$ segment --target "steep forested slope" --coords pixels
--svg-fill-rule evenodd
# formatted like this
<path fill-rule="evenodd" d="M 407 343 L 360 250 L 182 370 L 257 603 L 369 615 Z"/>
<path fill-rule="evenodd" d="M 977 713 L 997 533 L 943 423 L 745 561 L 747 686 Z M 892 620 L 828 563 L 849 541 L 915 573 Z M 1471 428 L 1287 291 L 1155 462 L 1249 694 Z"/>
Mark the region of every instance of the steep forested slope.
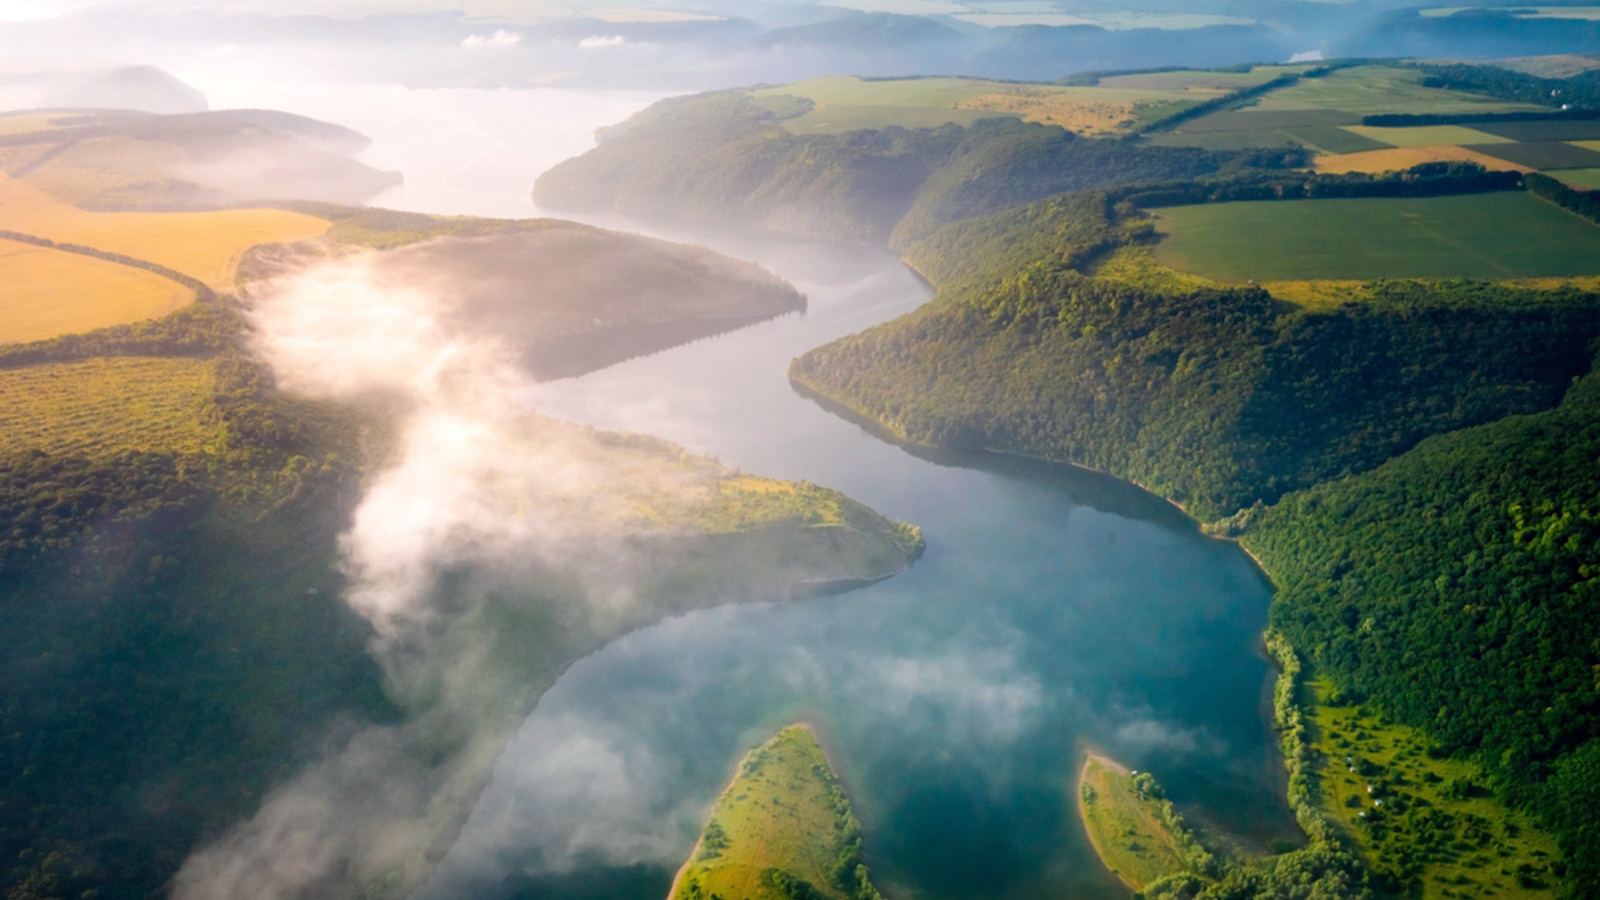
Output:
<path fill-rule="evenodd" d="M 1272 620 L 1321 668 L 1356 697 L 1366 697 L 1398 720 L 1426 729 L 1446 749 L 1477 754 L 1512 793 L 1555 827 L 1571 860 L 1570 883 L 1591 890 L 1600 884 L 1600 829 L 1593 812 L 1600 800 L 1600 619 L 1595 616 L 1600 577 L 1600 377 L 1591 374 L 1576 384 L 1560 407 L 1430 439 L 1377 470 L 1296 493 L 1258 516 L 1242 538 L 1281 586 Z"/>
<path fill-rule="evenodd" d="M 1122 140 L 1082 138 L 1059 128 L 1007 118 L 984 119 L 968 129 L 954 124 L 932 129 L 880 128 L 833 134 L 795 135 L 778 126 L 783 120 L 806 111 L 800 97 L 781 104 L 759 102 L 740 90 L 663 100 L 607 132 L 594 150 L 558 165 L 538 179 L 534 199 L 545 208 L 614 210 L 640 216 L 748 223 L 783 231 L 834 239 L 909 242 L 954 219 L 986 214 L 1064 191 L 1095 188 L 1134 181 L 1183 181 L 1251 160 L 1251 155 L 1137 145 Z"/>
<path fill-rule="evenodd" d="M 1376 285 L 1361 303 L 1313 312 L 1276 301 L 1259 288 L 1163 290 L 1081 273 L 1085 259 L 1125 238 L 1102 196 L 1087 194 L 1046 201 L 995 217 L 959 223 L 910 248 L 907 258 L 944 285 L 939 300 L 910 316 L 804 354 L 790 370 L 794 381 L 852 408 L 911 442 L 1022 452 L 1111 471 L 1185 504 L 1202 517 L 1220 516 L 1339 475 L 1371 468 L 1433 434 L 1555 405 L 1572 379 L 1588 370 L 1593 339 L 1600 334 L 1600 301 L 1587 293 L 1512 290 L 1484 283 Z"/>

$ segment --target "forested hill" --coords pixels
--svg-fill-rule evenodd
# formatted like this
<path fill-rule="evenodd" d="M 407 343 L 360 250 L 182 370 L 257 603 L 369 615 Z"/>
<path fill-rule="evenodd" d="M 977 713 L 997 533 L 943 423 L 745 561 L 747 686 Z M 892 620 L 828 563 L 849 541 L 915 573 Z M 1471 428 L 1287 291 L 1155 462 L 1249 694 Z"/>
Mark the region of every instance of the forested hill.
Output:
<path fill-rule="evenodd" d="M 1594 897 L 1600 890 L 1600 619 L 1600 466 L 1600 375 L 1590 374 L 1575 386 L 1558 408 L 1433 438 L 1374 471 L 1295 494 L 1260 514 L 1241 538 L 1273 575 L 1281 590 L 1271 613 L 1274 624 L 1357 699 L 1366 698 L 1396 719 L 1428 730 L 1445 749 L 1482 759 L 1510 797 L 1546 820 L 1560 837 L 1570 865 L 1565 881 L 1573 896 Z"/>
<path fill-rule="evenodd" d="M 797 97 L 782 103 L 758 102 L 743 91 L 726 91 L 662 101 L 603 134 L 599 147 L 548 170 L 536 183 L 534 200 L 545 209 L 606 210 L 653 218 L 743 223 L 817 237 L 902 245 L 954 220 L 992 213 L 1057 193 L 1135 182 L 1181 181 L 1260 162 L 1281 165 L 1286 161 L 1282 154 L 1139 145 L 1118 139 L 1081 137 L 1060 128 L 1003 117 L 981 120 L 968 127 L 950 124 L 934 128 L 881 127 L 836 134 L 794 134 L 781 125 L 809 108 Z"/>
<path fill-rule="evenodd" d="M 1088 193 L 1044 201 L 998 216 L 958 223 L 909 248 L 907 258 L 942 287 L 938 301 L 909 316 L 812 351 L 793 363 L 791 377 L 806 388 L 843 403 L 910 442 L 1018 452 L 1086 465 L 1137 481 L 1204 518 L 1220 516 L 1344 474 L 1368 470 L 1434 434 L 1556 405 L 1574 377 L 1586 373 L 1600 327 L 1600 300 L 1588 293 L 1517 290 L 1483 283 L 1428 285 L 1404 282 L 1375 284 L 1361 302 L 1315 312 L 1275 300 L 1260 288 L 1211 286 L 1165 289 L 1080 272 L 1096 255 L 1136 237 L 1098 194 Z"/>
<path fill-rule="evenodd" d="M 1590 609 L 1600 494 L 1594 467 L 1600 407 L 1593 366 L 1600 330 L 1600 296 L 1571 287 L 1535 289 L 1478 281 L 1385 281 L 1345 290 L 1345 302 L 1304 307 L 1277 300 L 1260 287 L 1221 285 L 1155 266 L 1142 249 L 1146 224 L 1102 194 L 1091 192 L 1053 198 L 997 215 L 954 223 L 907 247 L 906 257 L 939 288 L 936 301 L 908 316 L 807 353 L 790 367 L 794 382 L 856 411 L 909 441 L 1025 453 L 1076 462 L 1139 481 L 1203 518 L 1230 517 L 1215 527 L 1242 536 L 1283 589 L 1272 618 L 1327 678 L 1396 719 L 1427 731 L 1448 751 L 1479 759 L 1493 772 L 1503 798 L 1528 809 L 1558 836 L 1567 859 L 1554 866 L 1570 896 L 1588 897 L 1600 882 L 1600 711 L 1594 677 L 1600 625 Z"/>

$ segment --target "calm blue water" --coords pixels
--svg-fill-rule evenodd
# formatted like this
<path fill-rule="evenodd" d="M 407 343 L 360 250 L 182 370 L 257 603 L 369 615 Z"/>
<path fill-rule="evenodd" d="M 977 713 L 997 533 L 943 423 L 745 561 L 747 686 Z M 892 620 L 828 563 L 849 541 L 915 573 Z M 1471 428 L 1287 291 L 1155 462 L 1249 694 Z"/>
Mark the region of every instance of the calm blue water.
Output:
<path fill-rule="evenodd" d="M 661 898 L 695 839 L 708 806 L 744 750 L 798 717 L 815 723 L 865 825 L 869 860 L 881 889 L 895 898 L 1125 897 L 1128 893 L 1098 866 L 1073 814 L 1072 781 L 1087 745 L 1157 775 L 1178 803 L 1249 842 L 1294 834 L 1264 700 L 1271 673 L 1257 649 L 1270 589 L 1239 549 L 1204 537 L 1178 511 L 1135 489 L 1098 476 L 1006 460 L 931 461 L 887 443 L 792 391 L 784 375 L 789 359 L 812 347 L 906 312 L 929 300 L 927 288 L 886 254 L 783 238 L 678 233 L 736 255 L 757 259 L 809 295 L 808 312 L 535 389 L 524 400 L 544 413 L 605 427 L 655 434 L 754 473 L 825 484 L 925 530 L 929 553 L 914 569 L 874 587 L 831 598 L 717 608 L 676 618 L 619 640 L 575 664 L 543 698 L 503 756 L 469 823 L 421 897 Z"/>

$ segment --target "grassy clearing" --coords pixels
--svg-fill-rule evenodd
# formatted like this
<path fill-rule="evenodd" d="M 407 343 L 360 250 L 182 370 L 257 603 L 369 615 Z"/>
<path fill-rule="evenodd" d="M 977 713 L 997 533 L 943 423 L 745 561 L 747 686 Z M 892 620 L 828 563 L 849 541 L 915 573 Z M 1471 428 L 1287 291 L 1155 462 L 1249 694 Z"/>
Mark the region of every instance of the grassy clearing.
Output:
<path fill-rule="evenodd" d="M 1268 281 L 1261 284 L 1274 298 L 1291 303 L 1311 311 L 1331 311 L 1349 302 L 1362 302 L 1367 299 L 1364 287 L 1368 283 L 1358 280 L 1292 280 L 1288 281 Z"/>
<path fill-rule="evenodd" d="M 175 213 L 99 213 L 82 211 L 15 179 L 0 177 L 0 228 L 86 246 L 161 264 L 200 280 L 220 290 L 231 286 L 233 268 L 243 251 L 258 244 L 295 241 L 319 235 L 328 229 L 330 222 L 310 216 L 280 210 L 246 209 Z"/>
<path fill-rule="evenodd" d="M 1090 753 L 1085 761 L 1078 778 L 1078 811 L 1096 853 L 1106 868 L 1136 892 L 1160 877 L 1185 871 L 1187 867 L 1172 833 L 1158 815 L 1156 806 L 1160 801 L 1148 795 L 1133 772 L 1106 757 Z"/>
<path fill-rule="evenodd" d="M 1474 162 L 1492 170 L 1533 171 L 1525 166 L 1520 166 L 1458 145 L 1405 147 L 1317 157 L 1313 164 L 1317 170 L 1333 173 L 1364 172 L 1373 174 L 1404 170 L 1425 162 L 1456 161 Z"/>
<path fill-rule="evenodd" d="M 1303 79 L 1292 85 L 1263 95 L 1252 108 L 1258 111 L 1326 109 L 1357 115 L 1400 113 L 1417 114 L 1454 114 L 1544 110 L 1531 104 L 1510 103 L 1456 91 L 1423 87 L 1420 83 L 1423 74 L 1416 70 L 1379 66 L 1362 66 L 1338 70 L 1321 78 Z"/>
<path fill-rule="evenodd" d="M 1546 142 L 1522 142 L 1472 146 L 1468 148 L 1493 157 L 1536 170 L 1600 168 L 1600 151 L 1572 143 L 1550 141 Z"/>
<path fill-rule="evenodd" d="M 981 119 L 1007 116 L 1056 126 L 1085 134 L 1120 133 L 1135 128 L 1143 121 L 1166 114 L 1201 99 L 1181 92 L 1008 83 L 956 78 L 926 78 L 874 81 L 842 76 L 831 76 L 751 93 L 758 100 L 790 96 L 807 98 L 815 104 L 813 110 L 784 121 L 784 127 L 796 134 L 826 134 L 896 125 L 913 128 L 951 123 L 968 125 Z"/>
<path fill-rule="evenodd" d="M 120 449 L 191 452 L 202 450 L 215 431 L 202 420 L 202 410 L 214 391 L 214 364 L 208 360 L 122 357 L 43 365 L 0 372 L 0 453 L 36 449 L 56 454 L 89 456 Z"/>
<path fill-rule="evenodd" d="M 1155 224 L 1165 237 L 1155 249 L 1156 259 L 1164 265 L 1224 282 L 1471 277 L 1497 279 L 1593 275 L 1600 271 L 1600 228 L 1521 191 L 1429 198 L 1340 199 L 1212 204 L 1160 209 Z"/>
<path fill-rule="evenodd" d="M 1392 147 L 1408 148 L 1449 145 L 1488 144 L 1512 142 L 1510 138 L 1462 126 L 1451 125 L 1412 127 L 1378 127 L 1358 126 L 1346 126 L 1346 130 Z"/>
<path fill-rule="evenodd" d="M 750 900 L 785 900 L 805 896 L 843 900 L 878 896 L 869 884 L 844 885 L 834 872 L 847 867 L 850 880 L 858 877 L 854 864 L 859 862 L 860 829 L 813 733 L 805 726 L 790 726 L 742 759 L 737 774 L 715 803 L 702 836 L 674 883 L 671 900 L 706 900 L 716 897 Z M 785 891 L 781 885 L 784 878 L 810 886 L 810 892 Z"/>
<path fill-rule="evenodd" d="M 1416 878 L 1422 886 L 1421 898 L 1548 898 L 1556 881 L 1546 869 L 1558 851 L 1554 839 L 1537 830 L 1525 817 L 1502 806 L 1481 786 L 1485 783 L 1476 766 L 1456 760 L 1432 758 L 1423 734 L 1411 728 L 1388 724 L 1364 707 L 1331 703 L 1328 684 L 1318 681 L 1309 685 L 1313 742 L 1326 762 L 1320 769 L 1325 814 L 1351 832 L 1375 866 L 1406 881 Z"/>
<path fill-rule="evenodd" d="M 194 293 L 178 283 L 146 271 L 77 254 L 0 239 L 0 344 L 28 342 L 162 316 L 193 301 Z"/>

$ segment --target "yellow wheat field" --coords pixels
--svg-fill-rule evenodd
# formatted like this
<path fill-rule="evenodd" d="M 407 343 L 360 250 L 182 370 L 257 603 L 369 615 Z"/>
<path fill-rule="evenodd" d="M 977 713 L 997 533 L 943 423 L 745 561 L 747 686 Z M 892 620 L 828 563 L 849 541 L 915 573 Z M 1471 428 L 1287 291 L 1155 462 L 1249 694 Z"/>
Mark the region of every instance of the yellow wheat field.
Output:
<path fill-rule="evenodd" d="M 205 405 L 214 388 L 214 363 L 207 360 L 127 357 L 52 364 L 0 371 L 0 453 L 36 449 L 56 454 L 85 455 L 120 449 L 155 451 L 200 451 L 213 432 L 203 421 Z"/>
<path fill-rule="evenodd" d="M 1362 172 L 1375 174 L 1403 170 L 1422 163 L 1446 161 L 1463 161 L 1476 162 L 1491 170 L 1513 170 L 1525 172 L 1534 170 L 1453 145 L 1435 145 L 1416 147 L 1403 147 L 1318 157 L 1315 161 L 1316 170 L 1332 173 Z"/>
<path fill-rule="evenodd" d="M 327 220 L 282 210 L 252 209 L 163 213 L 123 212 L 88 212 L 71 206 L 38 189 L 8 177 L 0 176 L 0 228 L 87 246 L 164 265 L 222 290 L 231 286 L 233 270 L 240 255 L 253 245 L 306 239 L 324 233 L 330 225 Z"/>
<path fill-rule="evenodd" d="M 0 239 L 0 344 L 28 342 L 162 316 L 192 302 L 193 291 L 171 280 L 146 271 L 81 255 Z"/>

